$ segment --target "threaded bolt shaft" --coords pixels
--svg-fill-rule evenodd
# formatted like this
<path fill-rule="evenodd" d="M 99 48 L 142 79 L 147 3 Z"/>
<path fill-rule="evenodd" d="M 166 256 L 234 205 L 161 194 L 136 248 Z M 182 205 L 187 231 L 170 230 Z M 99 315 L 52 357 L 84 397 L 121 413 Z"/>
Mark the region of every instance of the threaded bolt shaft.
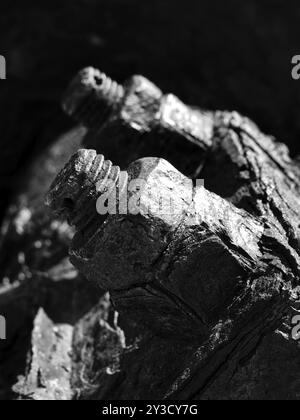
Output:
<path fill-rule="evenodd" d="M 69 86 L 63 98 L 63 107 L 67 114 L 71 116 L 76 120 L 88 128 L 94 130 L 99 130 L 108 119 L 113 112 L 119 105 L 124 95 L 124 90 L 123 86 L 114 81 L 103 73 L 96 69 L 90 67 L 84 69 L 78 73 Z"/>
<path fill-rule="evenodd" d="M 46 204 L 58 215 L 67 219 L 70 225 L 75 226 L 78 231 L 82 231 L 95 222 L 95 219 L 100 217 L 97 213 L 96 207 L 97 199 L 105 192 L 110 193 L 114 187 L 118 190 L 123 190 L 125 183 L 120 184 L 120 168 L 113 165 L 111 161 L 105 159 L 103 155 L 97 155 L 96 151 L 81 149 L 70 160 L 54 181 L 46 198 Z"/>

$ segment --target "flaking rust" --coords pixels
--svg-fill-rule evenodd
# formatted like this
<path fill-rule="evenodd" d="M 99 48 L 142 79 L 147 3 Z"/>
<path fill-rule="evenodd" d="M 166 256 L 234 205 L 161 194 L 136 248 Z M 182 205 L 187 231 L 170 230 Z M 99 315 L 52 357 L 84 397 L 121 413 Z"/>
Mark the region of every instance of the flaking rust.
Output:
<path fill-rule="evenodd" d="M 169 341 L 168 349 L 173 340 L 186 341 L 189 345 L 201 342 L 209 336 L 209 331 L 226 309 L 226 305 L 234 296 L 242 281 L 246 281 L 257 267 L 263 267 L 260 257 L 260 244 L 263 234 L 263 227 L 257 219 L 201 187 L 195 189 L 192 182 L 165 160 L 154 158 L 146 158 L 135 161 L 127 168 L 128 184 L 137 179 L 145 181 L 143 190 L 129 188 L 127 199 L 138 203 L 139 212 L 109 215 L 104 219 L 97 214 L 96 204 L 111 174 L 117 188 L 119 170 L 93 150 L 80 150 L 70 161 L 54 182 L 47 197 L 47 204 L 57 213 L 65 216 L 77 231 L 70 250 L 71 260 L 84 276 L 110 292 L 112 300 L 117 310 L 128 323 L 134 322 L 139 324 L 141 329 L 145 329 Z M 173 206 L 164 209 L 158 206 L 157 196 Z M 166 385 L 168 381 L 163 370 L 160 377 Z M 96 185 L 102 185 L 103 189 L 97 190 Z M 134 194 L 138 194 L 138 200 L 134 200 Z M 106 167 L 111 168 L 111 172 L 107 173 Z M 122 186 L 123 195 L 126 189 Z"/>
<path fill-rule="evenodd" d="M 48 196 L 48 203 L 56 212 L 61 213 L 74 225 L 77 231 L 70 250 L 71 261 L 86 277 L 110 292 L 112 302 L 121 316 L 120 321 L 126 336 L 134 344 L 133 351 L 123 353 L 120 373 L 112 385 L 104 379 L 106 391 L 98 394 L 99 398 L 111 397 L 128 399 L 151 398 L 201 398 L 224 372 L 229 377 L 239 362 L 251 357 L 263 337 L 277 329 L 289 312 L 291 303 L 296 303 L 299 297 L 299 247 L 296 239 L 299 234 L 298 214 L 299 192 L 298 172 L 285 147 L 261 133 L 252 122 L 236 113 L 219 112 L 214 115 L 209 141 L 203 148 L 198 141 L 197 165 L 212 193 L 202 186 L 194 185 L 180 163 L 177 168 L 163 158 L 147 158 L 139 159 L 130 164 L 125 172 L 128 188 L 120 183 L 120 170 L 95 150 L 81 150 L 76 154 L 54 182 Z M 106 151 L 105 134 L 111 143 L 114 137 L 120 149 L 134 147 L 138 155 L 143 152 L 146 137 L 156 139 L 159 149 L 161 128 L 161 113 L 156 110 L 151 121 L 156 121 L 148 130 L 132 131 L 122 120 L 127 96 L 125 86 L 119 92 L 116 106 L 108 111 L 106 121 L 95 128 L 91 125 L 85 144 L 96 138 Z M 115 194 L 115 213 L 98 215 L 98 204 L 103 196 L 109 201 L 110 194 Z M 88 85 L 94 102 L 102 90 Z M 143 186 L 136 189 L 130 187 L 132 180 L 144 180 Z M 163 201 L 172 203 L 172 211 L 163 211 L 160 205 Z M 128 205 L 127 212 L 119 211 L 125 193 Z M 130 201 L 139 203 L 137 213 L 130 208 Z M 195 117 L 192 126 L 197 131 L 199 122 Z M 160 110 L 162 99 L 157 96 L 156 104 Z M 172 164 L 172 146 L 168 150 Z M 181 144 L 188 140 L 179 135 Z M 143 111 L 139 116 L 144 121 Z"/>

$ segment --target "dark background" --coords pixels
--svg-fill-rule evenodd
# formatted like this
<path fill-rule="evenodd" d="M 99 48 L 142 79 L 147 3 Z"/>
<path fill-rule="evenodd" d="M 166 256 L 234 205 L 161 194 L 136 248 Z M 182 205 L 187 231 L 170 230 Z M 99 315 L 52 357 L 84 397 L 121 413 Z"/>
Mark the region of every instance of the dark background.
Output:
<path fill-rule="evenodd" d="M 98 67 L 120 81 L 135 73 L 141 73 L 153 80 L 164 90 L 173 92 L 189 103 L 212 109 L 234 109 L 251 117 L 264 131 L 272 134 L 289 145 L 293 155 L 300 152 L 300 123 L 299 119 L 300 101 L 300 83 L 291 79 L 291 57 L 300 53 L 300 3 L 295 1 L 263 0 L 226 0 L 101 0 L 44 0 L 34 1 L 14 0 L 6 1 L 2 0 L 0 16 L 0 54 L 7 58 L 7 81 L 0 81 L 0 192 L 1 196 L 0 213 L 5 207 L 12 193 L 19 185 L 29 161 L 60 133 L 72 124 L 60 109 L 60 98 L 63 90 L 70 79 L 79 68 L 91 65 Z"/>

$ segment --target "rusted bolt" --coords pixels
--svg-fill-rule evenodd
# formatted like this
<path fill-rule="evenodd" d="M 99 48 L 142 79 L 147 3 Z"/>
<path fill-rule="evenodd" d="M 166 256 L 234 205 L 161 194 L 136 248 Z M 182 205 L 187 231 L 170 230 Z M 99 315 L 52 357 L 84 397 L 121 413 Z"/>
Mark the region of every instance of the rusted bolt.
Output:
<path fill-rule="evenodd" d="M 122 86 L 112 80 L 103 73 L 93 68 L 86 68 L 79 72 L 78 74 L 71 83 L 63 99 L 63 106 L 66 112 L 71 115 L 77 120 L 87 127 L 95 129 L 100 128 L 103 123 L 108 119 L 119 104 L 124 95 L 124 90 Z"/>
<path fill-rule="evenodd" d="M 123 177 L 122 184 L 120 184 L 120 168 L 113 165 L 111 161 L 105 159 L 103 155 L 99 155 L 93 150 L 89 150 L 81 149 L 73 156 L 58 176 L 49 191 L 46 198 L 46 204 L 51 207 L 57 216 L 67 220 L 71 226 L 75 226 L 77 231 L 87 234 L 90 228 L 92 229 L 104 220 L 97 214 L 96 205 L 97 197 L 102 194 L 111 194 L 108 189 L 112 189 L 116 188 L 121 193 L 126 184 L 127 178 L 123 176 L 126 172 L 122 172 Z"/>
<path fill-rule="evenodd" d="M 186 175 L 196 178 L 202 165 L 206 153 L 212 145 L 213 129 L 213 114 L 209 113 L 187 106 L 174 95 L 164 95 L 160 89 L 147 79 L 141 76 L 134 76 L 125 82 L 123 86 L 112 80 L 100 71 L 93 68 L 86 68 L 79 73 L 71 83 L 63 99 L 63 105 L 66 112 L 71 116 L 89 129 L 89 133 L 85 139 L 84 146 L 95 149 L 123 167 L 127 167 L 133 160 L 146 156 L 160 156 L 166 159 Z"/>
<path fill-rule="evenodd" d="M 128 203 L 137 202 L 139 212 L 109 215 L 105 220 L 97 214 L 96 203 L 104 190 L 97 191 L 96 183 L 102 181 L 104 187 L 107 178 L 117 181 L 118 169 L 111 169 L 108 177 L 106 166 L 113 167 L 94 151 L 83 150 L 73 157 L 54 183 L 46 201 L 57 212 L 67 213 L 69 220 L 76 226 L 77 232 L 70 251 L 71 261 L 88 278 L 110 292 L 119 311 L 154 325 L 159 330 L 171 330 L 183 323 L 188 331 L 198 323 L 202 325 L 199 331 L 206 325 L 218 320 L 221 312 L 243 280 L 247 278 L 257 264 L 260 256 L 259 243 L 264 230 L 259 221 L 245 212 L 236 208 L 221 198 L 209 192 L 202 186 L 195 188 L 192 182 L 166 161 L 162 159 L 148 158 L 137 160 L 127 168 L 128 180 L 127 188 L 122 188 L 122 194 L 127 194 Z M 137 179 L 144 182 L 136 188 L 132 188 Z M 165 208 L 162 202 L 167 203 Z"/>

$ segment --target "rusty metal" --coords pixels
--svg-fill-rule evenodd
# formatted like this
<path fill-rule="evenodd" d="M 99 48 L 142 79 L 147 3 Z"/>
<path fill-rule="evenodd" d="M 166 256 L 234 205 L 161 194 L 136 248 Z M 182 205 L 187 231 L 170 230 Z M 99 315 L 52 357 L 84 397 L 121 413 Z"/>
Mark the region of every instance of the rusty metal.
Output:
<path fill-rule="evenodd" d="M 186 175 L 196 178 L 202 166 L 203 158 L 212 145 L 212 141 L 214 125 L 214 114 L 187 106 L 175 96 L 171 94 L 164 95 L 159 88 L 143 76 L 133 76 L 122 85 L 112 80 L 102 72 L 91 67 L 82 70 L 72 81 L 63 98 L 63 106 L 66 112 L 76 120 L 90 130 L 83 143 L 86 148 L 93 148 L 118 164 L 125 169 L 132 161 L 145 156 L 159 156 L 167 160 Z"/>
<path fill-rule="evenodd" d="M 226 277 L 230 283 L 234 284 L 234 276 L 242 276 L 255 262 L 260 254 L 258 245 L 263 229 L 259 222 L 243 211 L 235 208 L 225 200 L 205 190 L 203 186 L 195 189 L 192 182 L 165 160 L 156 158 L 146 158 L 135 161 L 127 169 L 129 185 L 120 187 L 120 169 L 92 150 L 80 150 L 70 161 L 54 182 L 47 198 L 47 204 L 57 213 L 67 218 L 77 231 L 71 249 L 71 261 L 89 279 L 95 282 L 104 289 L 116 294 L 117 300 L 122 302 L 122 291 L 145 286 L 157 282 L 192 308 L 200 319 L 210 319 L 218 316 L 218 311 L 224 303 L 224 296 L 232 292 L 230 285 L 224 283 L 220 289 L 212 286 Z M 126 194 L 127 214 L 116 213 L 103 218 L 97 212 L 97 201 L 108 185 L 118 187 L 122 194 Z M 166 277 L 166 265 L 174 263 L 180 253 L 179 274 L 173 284 L 168 284 Z M 228 247 L 227 240 L 233 249 L 243 249 L 244 258 L 240 259 L 234 256 Z M 133 190 L 130 186 L 130 181 L 142 180 L 144 185 Z M 199 271 L 206 279 L 206 285 L 198 282 Z M 184 286 L 180 283 L 190 275 L 189 285 Z M 139 205 L 135 208 L 130 208 L 129 203 L 135 201 Z M 207 247 L 211 240 L 212 253 L 207 252 Z M 212 315 L 209 302 L 215 309 Z M 181 247 L 188 240 L 187 248 Z M 214 263 L 218 254 L 218 264 Z M 224 267 L 220 273 L 220 264 Z M 193 296 L 188 296 L 193 289 Z M 162 201 L 167 204 L 163 208 Z"/>

